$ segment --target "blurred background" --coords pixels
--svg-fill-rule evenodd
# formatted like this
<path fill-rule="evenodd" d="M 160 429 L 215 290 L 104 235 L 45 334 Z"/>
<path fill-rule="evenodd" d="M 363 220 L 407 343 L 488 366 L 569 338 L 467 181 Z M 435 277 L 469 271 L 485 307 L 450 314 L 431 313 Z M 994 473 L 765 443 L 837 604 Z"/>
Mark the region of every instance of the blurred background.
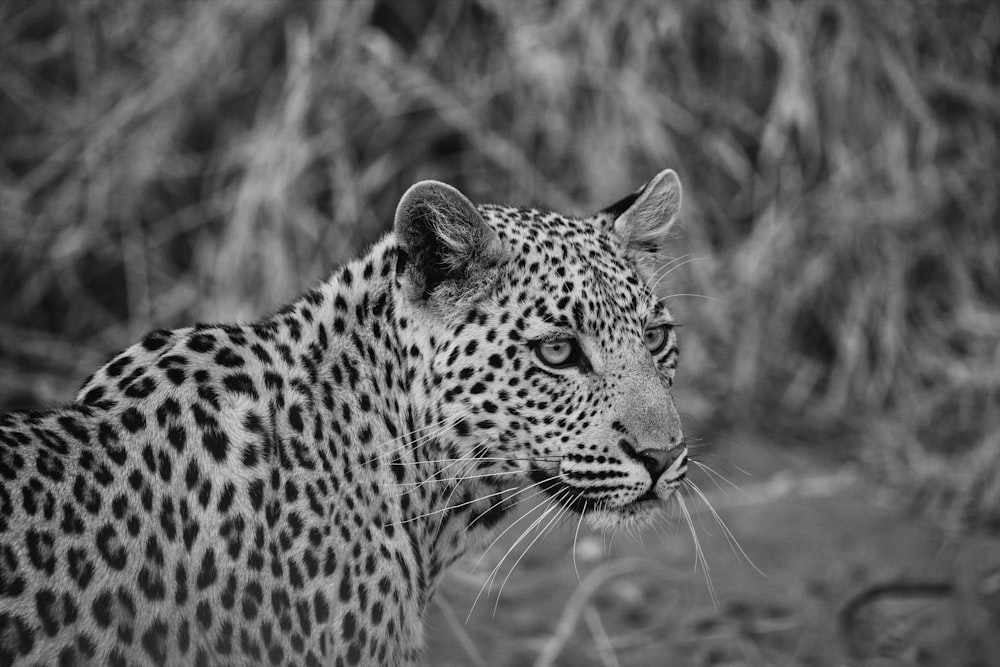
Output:
<path fill-rule="evenodd" d="M 582 216 L 617 200 L 667 166 L 678 171 L 685 189 L 684 213 L 664 294 L 684 327 L 678 401 L 701 460 L 713 468 L 695 479 L 763 575 L 730 545 L 700 498 L 696 521 L 713 583 L 695 565 L 695 543 L 677 521 L 636 541 L 567 527 L 530 547 L 498 601 L 495 586 L 469 611 L 493 564 L 508 569 L 528 539 L 501 564 L 512 538 L 457 568 L 431 612 L 429 665 L 555 665 L 738 664 L 1000 664 L 995 628 L 1000 627 L 1000 74 L 1000 5 L 983 1 L 731 2 L 303 1 L 7 0 L 0 5 L 0 410 L 65 403 L 91 371 L 147 330 L 204 321 L 249 320 L 280 307 L 389 230 L 399 196 L 414 181 L 432 177 L 455 185 L 475 201 L 539 206 Z"/>

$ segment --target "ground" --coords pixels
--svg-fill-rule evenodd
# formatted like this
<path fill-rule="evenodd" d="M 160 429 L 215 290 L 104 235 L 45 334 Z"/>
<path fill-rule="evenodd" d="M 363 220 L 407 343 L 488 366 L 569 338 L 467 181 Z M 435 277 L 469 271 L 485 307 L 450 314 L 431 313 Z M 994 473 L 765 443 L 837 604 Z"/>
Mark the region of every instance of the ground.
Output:
<path fill-rule="evenodd" d="M 700 501 L 695 521 L 717 599 L 714 603 L 701 566 L 695 571 L 695 549 L 686 525 L 675 520 L 663 530 L 646 530 L 639 540 L 619 534 L 613 540 L 570 523 L 532 546 L 496 600 L 496 587 L 472 606 L 486 576 L 521 532 L 517 526 L 485 553 L 475 553 L 456 566 L 430 611 L 428 665 L 511 667 L 526 665 L 667 665 L 879 665 L 1000 665 L 1000 539 L 956 534 L 914 514 L 861 470 L 856 451 L 846 443 L 837 451 L 780 442 L 746 430 L 707 438 L 703 460 L 740 487 L 740 491 L 697 473 L 695 477 L 759 572 L 729 546 Z M 500 574 L 500 581 L 527 541 L 512 552 Z"/>

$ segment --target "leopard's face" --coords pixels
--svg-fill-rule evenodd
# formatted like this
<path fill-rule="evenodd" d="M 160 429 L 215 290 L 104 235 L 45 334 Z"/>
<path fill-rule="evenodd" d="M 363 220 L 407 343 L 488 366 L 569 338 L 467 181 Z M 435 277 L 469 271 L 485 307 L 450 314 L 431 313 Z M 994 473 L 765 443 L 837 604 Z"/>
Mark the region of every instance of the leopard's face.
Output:
<path fill-rule="evenodd" d="M 537 211 L 488 206 L 479 210 L 514 258 L 496 272 L 487 296 L 456 315 L 438 345 L 433 368 L 444 413 L 463 446 L 455 472 L 471 477 L 493 474 L 496 484 L 520 488 L 512 498 L 547 498 L 557 506 L 585 514 L 593 523 L 615 525 L 652 519 L 683 480 L 687 470 L 687 453 L 671 390 L 679 353 L 673 318 L 642 275 L 631 248 L 616 235 L 611 215 L 580 220 Z"/>

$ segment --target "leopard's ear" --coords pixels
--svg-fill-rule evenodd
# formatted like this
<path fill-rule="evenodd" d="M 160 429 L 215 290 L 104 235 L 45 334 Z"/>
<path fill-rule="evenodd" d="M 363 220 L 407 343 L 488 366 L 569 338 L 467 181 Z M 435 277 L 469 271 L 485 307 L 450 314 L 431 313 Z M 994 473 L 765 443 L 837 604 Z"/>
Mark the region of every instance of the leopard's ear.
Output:
<path fill-rule="evenodd" d="M 679 179 L 673 170 L 667 169 L 659 173 L 638 191 L 603 210 L 598 214 L 610 223 L 614 235 L 640 260 L 653 260 L 663 247 L 670 229 L 676 220 L 681 208 L 682 192 Z"/>
<path fill-rule="evenodd" d="M 396 271 L 405 292 L 413 301 L 427 301 L 440 286 L 450 286 L 460 291 L 465 287 L 473 287 L 489 270 L 505 261 L 507 253 L 496 233 L 490 228 L 472 203 L 458 190 L 444 183 L 427 180 L 413 185 L 405 192 L 396 209 L 394 227 L 398 248 Z"/>

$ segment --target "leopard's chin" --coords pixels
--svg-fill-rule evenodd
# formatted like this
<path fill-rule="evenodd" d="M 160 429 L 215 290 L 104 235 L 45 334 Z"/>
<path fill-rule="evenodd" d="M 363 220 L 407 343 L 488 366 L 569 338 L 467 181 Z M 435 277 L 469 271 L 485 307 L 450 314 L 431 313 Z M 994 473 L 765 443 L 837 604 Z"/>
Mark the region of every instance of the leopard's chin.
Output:
<path fill-rule="evenodd" d="M 639 499 L 621 507 L 605 508 L 590 510 L 585 513 L 585 519 L 590 527 L 596 529 L 610 529 L 648 526 L 663 520 L 669 500 L 648 494 Z"/>

